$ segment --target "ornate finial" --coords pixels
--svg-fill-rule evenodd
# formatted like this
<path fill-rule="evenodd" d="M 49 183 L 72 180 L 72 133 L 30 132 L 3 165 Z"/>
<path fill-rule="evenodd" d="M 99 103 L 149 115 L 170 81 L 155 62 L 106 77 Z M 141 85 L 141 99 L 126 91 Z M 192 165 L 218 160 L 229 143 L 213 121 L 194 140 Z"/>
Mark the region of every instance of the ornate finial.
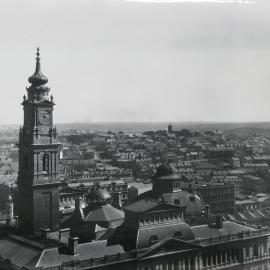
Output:
<path fill-rule="evenodd" d="M 36 54 L 38 58 L 40 55 L 39 49 L 40 50 L 39 46 L 37 46 L 37 50 Z"/>
<path fill-rule="evenodd" d="M 37 55 L 36 60 L 38 63 L 40 60 L 40 54 L 39 50 L 40 50 L 38 46 L 37 48 L 36 57 Z"/>
<path fill-rule="evenodd" d="M 51 102 L 53 102 L 53 95 L 51 95 L 50 98 Z"/>

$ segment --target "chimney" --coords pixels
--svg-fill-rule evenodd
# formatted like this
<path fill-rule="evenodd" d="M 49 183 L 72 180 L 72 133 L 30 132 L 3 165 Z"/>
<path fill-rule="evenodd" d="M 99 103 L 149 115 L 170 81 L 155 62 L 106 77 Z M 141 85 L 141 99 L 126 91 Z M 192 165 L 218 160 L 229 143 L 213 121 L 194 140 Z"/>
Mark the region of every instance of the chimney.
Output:
<path fill-rule="evenodd" d="M 215 223 L 216 227 L 216 228 L 220 229 L 223 228 L 223 217 L 221 215 L 217 215 L 216 218 L 216 225 Z"/>
<path fill-rule="evenodd" d="M 84 219 L 84 215 L 82 210 L 81 207 L 81 202 L 82 198 L 79 196 L 80 197 L 76 197 L 75 200 L 75 208 L 74 213 L 76 213 L 80 215 L 82 219 Z"/>
<path fill-rule="evenodd" d="M 113 206 L 117 207 L 115 208 L 120 208 L 122 207 L 121 192 L 117 192 L 114 197 L 113 200 Z"/>
<path fill-rule="evenodd" d="M 191 194 L 193 190 L 192 188 L 192 185 L 193 184 L 189 183 L 189 188 L 188 189 Z"/>
<path fill-rule="evenodd" d="M 210 205 L 205 205 L 206 216 L 209 217 L 210 215 Z"/>
<path fill-rule="evenodd" d="M 15 228 L 18 229 L 18 222 L 19 224 L 18 220 L 18 216 L 13 217 L 15 218 Z"/>
<path fill-rule="evenodd" d="M 10 227 L 11 223 L 11 219 L 10 218 L 6 218 L 6 226 L 9 227 Z"/>
<path fill-rule="evenodd" d="M 78 254 L 79 250 L 79 244 L 78 246 L 79 238 L 77 237 L 69 237 L 68 240 L 68 247 L 71 254 L 74 255 Z"/>
<path fill-rule="evenodd" d="M 48 234 L 49 236 L 50 229 L 45 228 L 41 228 L 40 231 L 42 240 L 43 239 L 48 239 Z"/>
<path fill-rule="evenodd" d="M 80 197 L 76 197 L 75 200 L 75 209 L 80 209 L 81 199 L 83 199 L 79 196 Z"/>
<path fill-rule="evenodd" d="M 14 207 L 12 198 L 10 194 L 9 195 L 7 201 L 6 207 L 7 217 L 7 218 L 11 220 L 12 218 L 13 220 L 13 215 L 14 215 L 13 211 L 13 207 Z"/>
<path fill-rule="evenodd" d="M 66 242 L 67 240 L 70 236 L 70 228 L 63 228 L 65 229 L 60 229 L 59 232 L 59 241 L 62 242 Z"/>

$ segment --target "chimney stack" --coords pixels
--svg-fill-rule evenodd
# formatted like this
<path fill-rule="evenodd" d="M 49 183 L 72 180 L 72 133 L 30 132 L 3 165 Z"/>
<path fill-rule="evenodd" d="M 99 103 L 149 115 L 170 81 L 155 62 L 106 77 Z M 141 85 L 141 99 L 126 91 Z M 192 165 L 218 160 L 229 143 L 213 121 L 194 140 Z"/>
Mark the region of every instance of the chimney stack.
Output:
<path fill-rule="evenodd" d="M 48 239 L 48 234 L 49 236 L 50 229 L 45 228 L 41 228 L 40 231 L 42 240 L 43 239 Z"/>
<path fill-rule="evenodd" d="M 75 208 L 74 213 L 79 214 L 77 215 L 81 216 L 81 219 L 84 219 L 84 214 L 81 208 L 81 202 L 82 198 L 79 196 L 80 197 L 76 197 L 75 200 Z"/>
<path fill-rule="evenodd" d="M 216 228 L 220 229 L 223 228 L 223 217 L 221 215 L 217 215 L 216 218 Z"/>
<path fill-rule="evenodd" d="M 79 238 L 77 237 L 69 237 L 68 240 L 68 247 L 71 254 L 74 255 L 78 254 L 79 250 L 78 241 L 79 243 Z"/>
<path fill-rule="evenodd" d="M 70 228 L 63 228 L 65 229 L 60 229 L 59 232 L 59 241 L 62 242 L 66 242 L 67 240 L 70 236 Z"/>
<path fill-rule="evenodd" d="M 115 208 L 120 208 L 122 207 L 121 192 L 117 192 L 113 198 L 113 206 L 117 207 Z"/>
<path fill-rule="evenodd" d="M 206 216 L 209 217 L 210 215 L 210 205 L 205 205 Z"/>

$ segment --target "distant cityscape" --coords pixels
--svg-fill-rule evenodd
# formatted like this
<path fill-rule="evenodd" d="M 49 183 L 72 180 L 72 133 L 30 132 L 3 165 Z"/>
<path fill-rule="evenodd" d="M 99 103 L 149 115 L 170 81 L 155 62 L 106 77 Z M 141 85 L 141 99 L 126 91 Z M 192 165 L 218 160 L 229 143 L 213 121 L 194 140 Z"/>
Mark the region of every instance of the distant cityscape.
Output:
<path fill-rule="evenodd" d="M 88 124 L 53 125 L 54 96 L 49 95 L 48 78 L 41 72 L 39 48 L 37 49 L 35 73 L 28 78 L 27 96 L 23 96 L 24 121 L 21 127 L 11 126 L 1 127 L 0 135 L 0 269 L 45 269 L 49 270 L 74 269 L 196 270 L 203 269 L 269 269 L 270 247 L 269 229 L 270 219 L 270 124 L 262 123 L 241 124 L 197 123 L 140 123 Z"/>

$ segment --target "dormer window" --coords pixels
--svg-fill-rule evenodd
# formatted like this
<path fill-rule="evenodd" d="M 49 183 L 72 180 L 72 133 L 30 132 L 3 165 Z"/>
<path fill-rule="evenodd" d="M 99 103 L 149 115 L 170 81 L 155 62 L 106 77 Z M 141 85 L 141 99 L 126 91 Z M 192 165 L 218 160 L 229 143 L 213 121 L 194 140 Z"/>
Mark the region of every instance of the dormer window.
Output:
<path fill-rule="evenodd" d="M 174 204 L 180 205 L 180 200 L 178 199 L 174 199 Z"/>
<path fill-rule="evenodd" d="M 150 245 L 152 245 L 158 242 L 159 240 L 157 235 L 152 235 L 149 240 Z"/>
<path fill-rule="evenodd" d="M 183 236 L 181 231 L 176 231 L 174 234 L 174 238 L 182 238 Z"/>

